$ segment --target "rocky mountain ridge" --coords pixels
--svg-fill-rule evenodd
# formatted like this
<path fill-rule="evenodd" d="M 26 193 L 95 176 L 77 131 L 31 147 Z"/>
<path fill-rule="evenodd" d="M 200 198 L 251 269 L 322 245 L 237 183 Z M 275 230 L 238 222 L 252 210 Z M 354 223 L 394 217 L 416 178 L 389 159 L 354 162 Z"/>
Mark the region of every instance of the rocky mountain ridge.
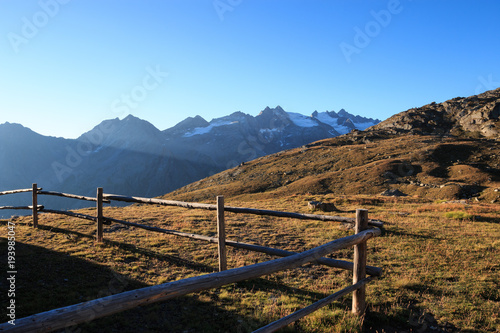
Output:
<path fill-rule="evenodd" d="M 400 113 L 364 131 L 354 130 L 347 134 L 314 142 L 297 148 L 262 157 L 194 183 L 170 193 L 168 197 L 184 200 L 204 200 L 214 193 L 221 193 L 230 196 L 257 194 L 261 197 L 283 193 L 321 195 L 332 193 L 339 195 L 397 193 L 422 197 L 447 200 L 465 199 L 484 200 L 494 203 L 500 202 L 500 139 L 499 132 L 500 88 L 476 96 L 455 98 L 439 104 L 434 103 Z"/>
<path fill-rule="evenodd" d="M 146 196 L 158 196 L 195 181 L 261 156 L 296 147 L 358 128 L 363 129 L 380 121 L 351 115 L 343 110 L 338 113 L 315 113 L 316 117 L 286 112 L 279 106 L 275 108 L 266 107 L 257 117 L 238 112 L 208 122 L 199 116 L 188 118 L 169 129 L 162 131 L 146 121 L 130 115 L 121 120 L 117 118 L 104 121 L 75 140 L 42 136 L 18 124 L 0 124 L 0 173 L 0 190 L 25 188 L 35 181 L 46 189 L 94 196 L 96 187 L 103 187 L 107 193 Z M 18 198 L 10 196 L 0 198 L 0 205 L 13 205 Z M 53 202 L 61 202 L 61 198 L 44 198 L 42 204 L 53 206 Z M 55 208 L 77 208 L 76 203 L 70 200 Z"/>
<path fill-rule="evenodd" d="M 498 140 L 500 136 L 500 88 L 466 98 L 459 97 L 440 103 L 432 103 L 419 108 L 414 108 L 404 112 L 399 113 L 376 125 L 370 130 L 378 130 L 382 129 L 388 132 L 396 134 L 405 133 L 421 134 L 450 135 L 466 137 L 484 138 Z"/>

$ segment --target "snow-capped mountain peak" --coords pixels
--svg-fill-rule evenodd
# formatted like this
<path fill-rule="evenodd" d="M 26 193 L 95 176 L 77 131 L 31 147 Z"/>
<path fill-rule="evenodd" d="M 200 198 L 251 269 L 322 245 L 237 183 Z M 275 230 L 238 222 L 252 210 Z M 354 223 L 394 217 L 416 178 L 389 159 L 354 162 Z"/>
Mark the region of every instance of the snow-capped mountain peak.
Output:
<path fill-rule="evenodd" d="M 232 127 L 236 131 L 248 133 L 263 133 L 262 130 L 281 131 L 288 127 L 298 129 L 310 129 L 318 127 L 322 127 L 325 138 L 341 134 L 345 134 L 354 129 L 363 130 L 380 122 L 379 120 L 375 119 L 361 117 L 350 114 L 343 109 L 338 112 L 332 111 L 319 112 L 315 111 L 310 117 L 299 113 L 285 111 L 282 107 L 277 106 L 274 108 L 267 107 L 254 117 L 239 111 L 233 113 L 227 116 L 216 118 L 208 122 L 199 116 L 193 118 L 189 117 L 175 126 L 163 132 L 170 137 L 182 137 L 187 138 L 202 135 L 209 135 L 218 130 L 230 131 Z"/>

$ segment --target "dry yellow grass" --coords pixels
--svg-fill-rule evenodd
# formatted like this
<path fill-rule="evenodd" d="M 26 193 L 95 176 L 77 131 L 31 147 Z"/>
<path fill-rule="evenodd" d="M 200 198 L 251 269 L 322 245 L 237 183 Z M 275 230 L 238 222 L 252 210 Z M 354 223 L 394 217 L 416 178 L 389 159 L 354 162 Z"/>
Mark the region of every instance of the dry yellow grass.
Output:
<path fill-rule="evenodd" d="M 170 194 L 182 200 L 205 200 L 212 197 L 215 192 L 231 196 L 255 193 L 271 193 L 275 195 L 334 193 L 338 195 L 356 195 L 363 194 L 376 195 L 388 189 L 398 189 L 411 196 L 415 195 L 433 200 L 440 199 L 448 200 L 475 197 L 486 202 L 500 201 L 500 192 L 496 191 L 500 186 L 500 143 L 494 141 L 419 135 L 392 136 L 381 132 L 372 131 L 346 135 L 316 142 L 303 147 L 260 158 L 186 186 Z"/>
<path fill-rule="evenodd" d="M 370 209 L 370 217 L 387 221 L 384 236 L 369 241 L 368 264 L 385 268 L 383 277 L 372 282 L 367 289 L 368 313 L 361 321 L 350 314 L 350 297 L 345 298 L 298 322 L 285 330 L 305 332 L 361 332 L 363 326 L 365 331 L 448 331 L 469 330 L 481 332 L 500 330 L 500 263 L 500 216 L 498 205 L 481 203 L 458 204 L 438 203 L 416 198 L 399 199 L 368 196 L 292 195 L 270 192 L 266 194 L 247 194 L 226 198 L 226 205 L 303 212 L 308 212 L 307 201 L 314 200 L 333 202 L 344 211 L 360 208 Z M 46 214 L 40 217 L 40 228 L 36 230 L 29 226 L 30 217 L 16 219 L 19 274 L 18 315 L 23 316 L 100 297 L 107 294 L 167 282 L 214 271 L 217 266 L 217 250 L 215 245 L 113 224 L 105 227 L 104 244 L 94 244 L 95 227 L 92 222 Z M 132 310 L 79 326 L 83 332 L 164 332 L 249 332 L 309 304 L 351 283 L 352 273 L 315 265 L 307 265 L 302 268 L 191 295 L 170 301 Z M 353 232 L 334 223 L 297 220 L 227 213 L 227 238 L 296 251 L 302 251 Z M 216 232 L 215 212 L 145 205 L 134 205 L 126 208 L 105 208 L 106 216 L 177 230 L 213 236 Z M 270 259 L 270 256 L 233 249 L 228 249 L 229 269 Z M 445 213 L 461 211 L 470 215 L 470 219 L 447 218 Z M 352 259 L 352 250 L 343 250 L 330 257 Z M 86 209 L 82 213 L 95 214 L 95 209 Z M 0 238 L 0 246 L 5 247 L 5 238 Z"/>

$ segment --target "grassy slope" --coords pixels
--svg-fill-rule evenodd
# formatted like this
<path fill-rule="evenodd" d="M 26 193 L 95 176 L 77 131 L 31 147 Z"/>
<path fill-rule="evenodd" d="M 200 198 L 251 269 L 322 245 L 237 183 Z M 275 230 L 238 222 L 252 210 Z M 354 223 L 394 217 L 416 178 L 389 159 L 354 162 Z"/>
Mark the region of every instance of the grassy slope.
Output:
<path fill-rule="evenodd" d="M 186 186 L 170 194 L 180 199 L 201 200 L 209 198 L 216 192 L 232 195 L 262 192 L 306 194 L 334 193 L 338 195 L 369 194 L 378 194 L 387 189 L 398 189 L 407 194 L 431 199 L 450 199 L 468 197 L 477 193 L 481 199 L 488 201 L 499 200 L 500 193 L 493 191 L 500 187 L 500 143 L 495 141 L 408 135 L 404 136 L 389 136 L 375 132 L 361 132 L 361 135 L 348 135 L 321 141 L 299 148 L 260 158 Z"/>
<path fill-rule="evenodd" d="M 370 217 L 388 221 L 384 236 L 369 242 L 369 264 L 384 267 L 385 275 L 368 286 L 369 311 L 363 322 L 349 314 L 350 299 L 346 298 L 304 319 L 285 331 L 318 332 L 347 331 L 366 331 L 428 331 L 433 327 L 448 331 L 467 330 L 500 331 L 500 244 L 499 205 L 491 202 L 498 200 L 500 148 L 497 142 L 481 140 L 414 136 L 391 137 L 375 132 L 364 132 L 323 141 L 253 161 L 188 186 L 168 195 L 172 199 L 215 203 L 215 195 L 225 195 L 227 205 L 302 212 L 308 212 L 307 202 L 311 200 L 332 202 L 345 211 L 361 208 L 370 209 Z M 40 229 L 34 230 L 29 226 L 30 218 L 19 218 L 16 222 L 18 276 L 17 313 L 20 317 L 130 289 L 172 281 L 213 271 L 217 264 L 215 245 L 113 225 L 106 227 L 105 244 L 94 245 L 94 226 L 90 222 L 43 214 Z M 162 332 L 248 332 L 323 297 L 350 283 L 352 278 L 349 272 L 312 265 L 303 268 L 191 295 L 167 302 L 128 311 L 81 326 L 83 332 Z M 228 238 L 264 245 L 300 251 L 352 233 L 337 224 L 228 214 Z M 189 232 L 216 235 L 215 214 L 211 212 L 141 205 L 124 208 L 106 208 L 106 216 Z M 265 255 L 229 249 L 229 268 L 272 259 Z M 388 188 L 397 188 L 411 196 L 401 198 L 388 198 L 375 195 Z M 475 191 L 478 199 L 465 203 L 443 203 L 439 200 L 472 196 Z M 331 255 L 336 258 L 352 258 L 352 249 Z M 0 248 L 6 248 L 5 238 L 0 238 Z M 0 300 L 6 305 L 6 295 L 2 293 Z M 0 259 L 7 262 L 3 250 Z M 4 287 L 6 279 L 1 279 L 0 287 Z M 92 209 L 82 213 L 95 214 Z"/>
<path fill-rule="evenodd" d="M 438 203 L 423 199 L 297 194 L 285 195 L 277 191 L 265 195 L 245 194 L 225 199 L 228 205 L 308 212 L 307 201 L 314 200 L 333 202 L 344 211 L 362 207 L 370 210 L 370 217 L 388 221 L 384 237 L 369 241 L 369 264 L 384 267 L 384 276 L 369 285 L 367 293 L 369 312 L 363 323 L 366 331 L 428 331 L 431 326 L 450 331 L 462 330 L 493 331 L 500 329 L 500 272 L 500 231 L 498 205 L 483 203 L 460 204 Z M 215 245 L 113 225 L 107 227 L 104 245 L 96 245 L 93 241 L 94 226 L 89 222 L 51 215 L 42 215 L 39 230 L 28 227 L 29 218 L 17 219 L 18 315 L 23 316 L 129 289 L 166 282 L 213 271 L 217 264 Z M 175 300 L 125 312 L 81 326 L 82 332 L 161 332 L 248 332 L 323 297 L 349 283 L 352 277 L 349 272 L 312 265 L 303 268 L 192 295 Z M 228 238 L 300 251 L 352 233 L 337 224 L 232 214 L 228 214 Z M 123 208 L 107 208 L 104 215 L 178 230 L 214 235 L 216 230 L 214 212 L 198 211 L 142 205 Z M 286 331 L 314 332 L 359 331 L 362 323 L 350 315 L 350 298 L 346 298 L 300 321 Z M 229 267 L 236 267 L 270 259 L 264 255 L 229 249 Z M 337 258 L 352 258 L 352 250 L 344 250 L 331 256 Z M 448 212 L 463 212 L 468 214 L 446 214 Z M 83 213 L 94 214 L 94 209 Z"/>

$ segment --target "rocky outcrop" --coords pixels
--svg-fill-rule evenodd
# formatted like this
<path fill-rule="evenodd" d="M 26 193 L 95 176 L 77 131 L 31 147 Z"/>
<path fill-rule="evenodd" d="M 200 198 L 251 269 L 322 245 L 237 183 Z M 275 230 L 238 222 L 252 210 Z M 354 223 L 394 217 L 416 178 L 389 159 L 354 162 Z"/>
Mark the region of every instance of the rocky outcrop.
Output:
<path fill-rule="evenodd" d="M 385 196 L 391 196 L 398 197 L 407 196 L 407 194 L 405 194 L 399 190 L 397 189 L 388 189 L 380 194 L 380 195 Z"/>
<path fill-rule="evenodd" d="M 371 128 L 371 130 L 378 130 L 382 129 L 390 133 L 401 133 L 408 132 L 414 134 L 450 135 L 464 137 L 484 138 L 500 140 L 500 88 L 498 89 L 489 91 L 482 94 L 465 98 L 459 97 L 452 99 L 442 103 L 432 103 L 419 108 L 415 108 L 395 115 Z"/>
<path fill-rule="evenodd" d="M 327 203 L 315 201 L 312 201 L 308 202 L 308 208 L 312 210 L 319 210 L 325 212 L 330 212 L 339 211 L 336 207 L 334 203 Z"/>

